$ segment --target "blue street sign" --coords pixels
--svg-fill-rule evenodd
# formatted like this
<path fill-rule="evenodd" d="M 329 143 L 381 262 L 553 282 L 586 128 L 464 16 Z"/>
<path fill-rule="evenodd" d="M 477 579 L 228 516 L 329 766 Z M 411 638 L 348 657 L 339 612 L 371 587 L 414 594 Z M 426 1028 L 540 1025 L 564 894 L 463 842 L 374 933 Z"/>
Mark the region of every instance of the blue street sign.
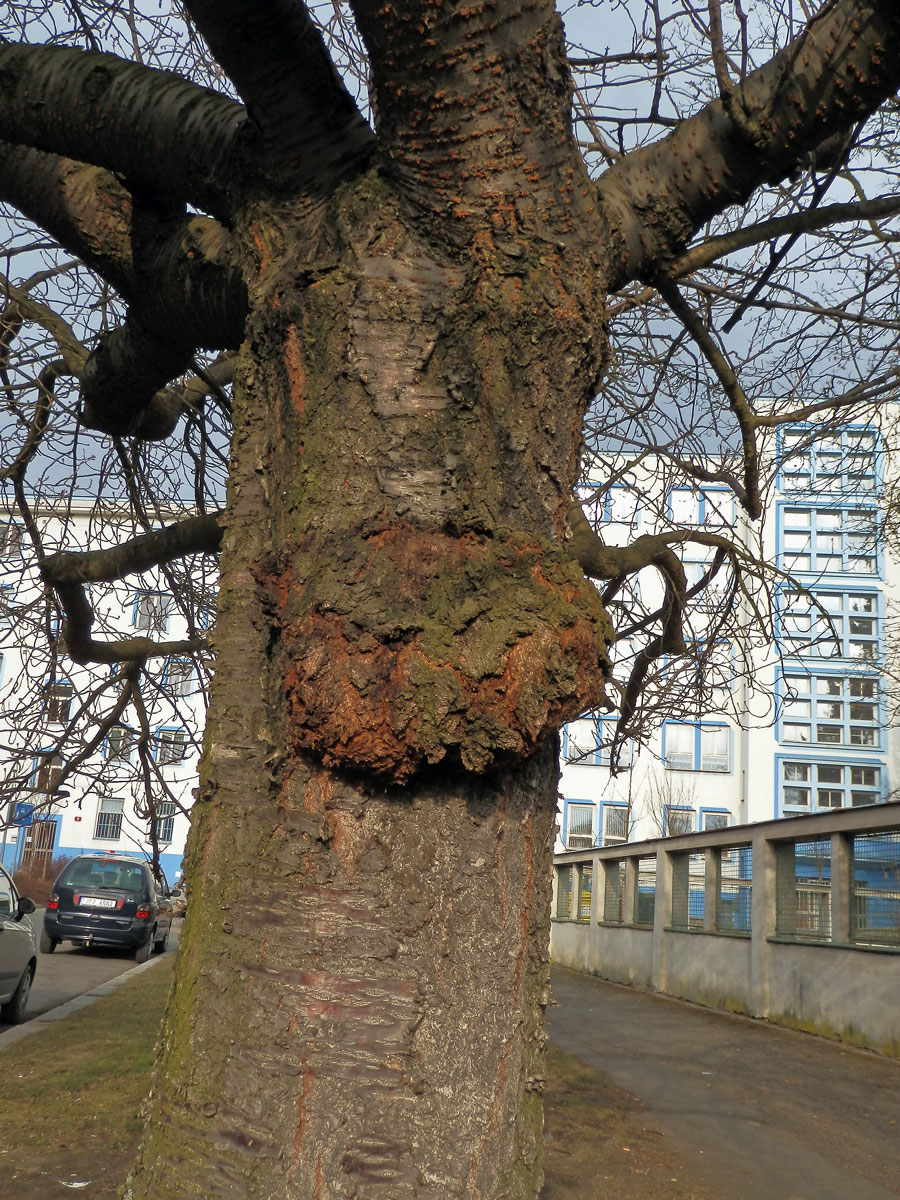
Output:
<path fill-rule="evenodd" d="M 32 824 L 35 805 L 28 803 L 21 802 L 16 804 L 13 824 L 18 827 L 25 827 Z"/>

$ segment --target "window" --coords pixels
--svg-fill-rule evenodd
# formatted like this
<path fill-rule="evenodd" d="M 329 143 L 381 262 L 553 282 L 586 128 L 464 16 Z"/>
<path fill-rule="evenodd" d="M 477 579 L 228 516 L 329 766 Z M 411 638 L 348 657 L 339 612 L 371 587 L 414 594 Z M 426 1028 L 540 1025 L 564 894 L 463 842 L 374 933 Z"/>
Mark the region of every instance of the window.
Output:
<path fill-rule="evenodd" d="M 94 837 L 99 840 L 117 841 L 120 837 L 123 817 L 124 800 L 120 798 L 101 798 L 99 806 Z"/>
<path fill-rule="evenodd" d="M 781 711 L 780 740 L 784 742 L 874 748 L 879 746 L 881 718 L 880 699 L 881 686 L 878 676 L 811 675 L 797 673 L 784 675 L 782 682 L 784 701 Z"/>
<path fill-rule="evenodd" d="M 50 723 L 65 723 L 69 720 L 72 700 L 75 691 L 71 684 L 64 682 L 48 685 L 45 694 L 45 718 Z"/>
<path fill-rule="evenodd" d="M 876 765 L 859 765 L 827 761 L 783 759 L 780 763 L 780 782 L 783 809 L 800 809 L 806 812 L 822 809 L 831 809 L 876 804 L 881 800 L 881 767 Z"/>
<path fill-rule="evenodd" d="M 136 741 L 136 733 L 127 727 L 115 726 L 108 731 L 105 749 L 105 756 L 107 760 L 120 761 L 130 761 Z"/>
<path fill-rule="evenodd" d="M 59 754 L 46 755 L 39 760 L 34 777 L 34 786 L 35 790 L 49 795 L 55 793 L 60 783 L 64 763 L 62 758 Z"/>
<path fill-rule="evenodd" d="M 170 843 L 173 837 L 174 829 L 175 806 L 174 802 L 165 801 L 156 804 L 156 837 L 158 843 Z"/>
<path fill-rule="evenodd" d="M 618 845 L 627 842 L 629 837 L 629 809 L 627 805 L 604 804 L 603 809 L 602 846 Z"/>
<path fill-rule="evenodd" d="M 565 725 L 563 743 L 563 755 L 566 763 L 580 765 L 598 765 L 609 766 L 611 751 L 618 722 L 618 716 L 600 717 L 591 714 L 587 714 Z M 633 753 L 633 746 L 629 743 L 619 748 L 619 765 L 626 766 L 630 764 Z"/>
<path fill-rule="evenodd" d="M 716 772 L 728 772 L 730 768 L 730 730 L 727 725 L 696 722 L 665 722 L 663 732 L 665 766 L 671 769 Z"/>
<path fill-rule="evenodd" d="M 617 523 L 633 527 L 637 525 L 639 520 L 639 498 L 636 492 L 625 486 L 600 483 L 586 483 L 578 486 L 576 490 L 586 517 L 591 524 Z"/>
<path fill-rule="evenodd" d="M 701 827 L 703 831 L 709 831 L 727 828 L 730 822 L 730 813 L 725 811 L 701 810 Z"/>
<path fill-rule="evenodd" d="M 156 759 L 161 764 L 173 763 L 183 760 L 187 754 L 188 740 L 186 732 L 182 729 L 160 729 L 156 735 Z"/>
<path fill-rule="evenodd" d="M 171 696 L 182 696 L 190 694 L 193 690 L 194 678 L 194 672 L 193 663 L 188 659 L 170 659 L 167 664 L 165 675 L 165 686 Z"/>
<path fill-rule="evenodd" d="M 136 630 L 157 634 L 166 632 L 172 605 L 172 597 L 163 593 L 155 592 L 139 592 L 136 597 L 134 607 L 133 622 Z"/>
<path fill-rule="evenodd" d="M 690 808 L 672 807 L 667 806 L 665 814 L 666 818 L 666 835 L 670 837 L 693 833 L 694 831 L 695 817 L 694 810 Z"/>
<path fill-rule="evenodd" d="M 598 723 L 595 718 L 587 716 L 568 722 L 564 732 L 564 758 L 567 763 L 594 764 L 600 760 Z"/>
<path fill-rule="evenodd" d="M 788 571 L 799 573 L 852 573 L 862 575 L 877 575 L 879 570 L 876 510 L 872 508 L 814 508 L 778 506 L 780 545 L 779 565 Z"/>
<path fill-rule="evenodd" d="M 875 663 L 880 655 L 880 640 L 882 621 L 880 596 L 873 592 L 847 592 L 815 589 L 811 595 L 788 591 L 784 593 L 781 626 L 783 651 L 787 654 L 804 657 L 843 658 L 862 663 Z"/>
<path fill-rule="evenodd" d="M 24 530 L 22 526 L 14 522 L 2 521 L 0 525 L 0 556 L 7 557 L 21 557 Z"/>
<path fill-rule="evenodd" d="M 568 803 L 566 807 L 566 829 L 565 844 L 567 849 L 579 849 L 588 848 L 594 845 L 593 828 L 594 806 L 590 804 Z"/>
<path fill-rule="evenodd" d="M 877 488 L 878 434 L 873 430 L 858 427 L 829 432 L 827 436 L 817 436 L 816 426 L 791 427 L 781 434 L 779 445 L 780 474 L 779 483 L 783 491 L 829 493 L 840 496 L 873 493 Z"/>
<path fill-rule="evenodd" d="M 734 493 L 728 488 L 708 487 L 710 488 L 673 488 L 669 494 L 669 516 L 675 525 L 700 525 L 710 528 L 733 526 L 736 512 Z"/>

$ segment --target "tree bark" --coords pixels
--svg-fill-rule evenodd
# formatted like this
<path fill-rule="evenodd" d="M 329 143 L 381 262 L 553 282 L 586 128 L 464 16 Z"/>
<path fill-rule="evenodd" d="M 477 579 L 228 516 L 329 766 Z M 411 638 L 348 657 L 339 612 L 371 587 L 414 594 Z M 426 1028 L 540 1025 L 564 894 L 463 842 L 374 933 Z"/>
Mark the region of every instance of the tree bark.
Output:
<path fill-rule="evenodd" d="M 127 1194 L 134 1200 L 168 1197 L 535 1197 L 541 1181 L 541 1066 L 559 723 L 602 697 L 609 626 L 597 594 L 566 549 L 566 517 L 578 453 L 581 414 L 605 353 L 589 302 L 598 270 L 593 250 L 572 242 L 565 256 L 536 241 L 481 227 L 475 254 L 448 249 L 443 223 L 412 214 L 374 169 L 333 202 L 318 251 L 299 276 L 285 249 L 308 232 L 305 206 L 256 208 L 242 229 L 251 314 L 236 380 L 231 478 L 222 548 L 216 672 L 201 785 L 186 867 L 191 907 L 141 1157 Z M 554 399 L 561 387 L 577 400 L 564 420 Z"/>

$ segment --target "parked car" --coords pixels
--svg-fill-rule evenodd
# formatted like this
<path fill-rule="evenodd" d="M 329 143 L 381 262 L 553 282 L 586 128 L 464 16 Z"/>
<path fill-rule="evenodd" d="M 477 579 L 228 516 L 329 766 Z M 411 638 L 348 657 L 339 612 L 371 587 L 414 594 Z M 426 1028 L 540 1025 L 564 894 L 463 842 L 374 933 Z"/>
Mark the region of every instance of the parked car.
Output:
<path fill-rule="evenodd" d="M 0 1021 L 9 1024 L 18 1024 L 24 1021 L 31 987 L 36 969 L 37 951 L 28 914 L 35 911 L 35 903 L 27 897 L 20 896 L 10 876 L 0 866 Z"/>
<path fill-rule="evenodd" d="M 166 947 L 173 917 L 173 910 L 165 880 L 156 881 L 148 863 L 125 855 L 84 854 L 68 863 L 54 882 L 45 912 L 40 945 L 42 953 L 52 953 L 62 940 L 69 940 L 76 944 L 133 947 L 137 962 L 147 962 L 152 951 L 163 952 Z"/>
<path fill-rule="evenodd" d="M 182 917 L 186 914 L 187 902 L 187 893 L 183 884 L 177 885 L 171 889 L 170 896 L 173 905 L 174 917 Z"/>

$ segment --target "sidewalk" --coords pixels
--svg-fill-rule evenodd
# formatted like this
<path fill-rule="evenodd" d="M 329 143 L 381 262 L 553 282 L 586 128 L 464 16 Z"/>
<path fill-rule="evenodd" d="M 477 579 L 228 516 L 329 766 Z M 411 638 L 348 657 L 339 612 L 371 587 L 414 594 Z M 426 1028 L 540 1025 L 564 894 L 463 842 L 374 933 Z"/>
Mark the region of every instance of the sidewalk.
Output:
<path fill-rule="evenodd" d="M 727 1200 L 891 1200 L 900 1195 L 900 1063 L 811 1036 L 614 985 L 555 966 L 548 1022 L 552 1041 L 636 1096 L 646 1108 L 645 1125 L 666 1135 L 686 1160 L 685 1180 Z"/>

